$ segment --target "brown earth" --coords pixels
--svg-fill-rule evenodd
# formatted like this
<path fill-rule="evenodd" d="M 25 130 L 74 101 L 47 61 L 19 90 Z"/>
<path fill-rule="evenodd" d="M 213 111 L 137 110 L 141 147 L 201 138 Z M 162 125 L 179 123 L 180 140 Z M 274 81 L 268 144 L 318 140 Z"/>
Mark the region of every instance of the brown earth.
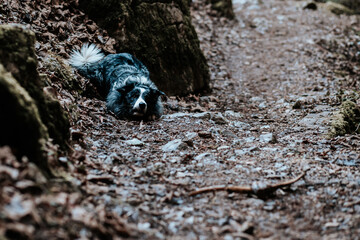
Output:
<path fill-rule="evenodd" d="M 216 17 L 210 6 L 205 6 L 202 1 L 193 1 L 192 15 L 205 55 L 208 59 L 212 77 L 212 94 L 207 96 L 169 97 L 164 118 L 153 122 L 137 122 L 117 120 L 112 114 L 106 112 L 104 101 L 83 97 L 70 97 L 66 91 L 61 91 L 59 96 L 63 101 L 76 103 L 77 108 L 72 126 L 73 152 L 60 158 L 66 178 L 71 184 L 53 181 L 47 184 L 51 186 L 50 191 L 43 190 L 34 194 L 25 183 L 41 181 L 28 172 L 17 176 L 14 172 L 18 167 L 22 171 L 27 167 L 13 163 L 7 150 L 0 152 L 2 166 L 1 171 L 11 176 L 2 181 L 0 204 L 4 210 L 0 220 L 0 233 L 10 238 L 17 234 L 31 238 L 80 238 L 111 239 L 115 236 L 145 239 L 359 239 L 360 233 L 360 138 L 358 134 L 332 138 L 328 137 L 330 118 L 344 99 L 357 100 L 359 83 L 359 18 L 355 16 L 336 16 L 321 9 L 314 11 L 301 9 L 304 2 L 273 0 L 260 1 L 240 0 L 234 2 L 236 22 Z M 272 195 L 259 197 L 255 194 L 243 194 L 228 192 L 207 193 L 191 197 L 189 193 L 198 188 L 216 185 L 231 185 L 260 186 L 264 184 L 273 184 L 293 178 L 307 170 L 306 177 L 288 188 L 279 189 Z M 13 185 L 20 179 L 22 184 Z"/>

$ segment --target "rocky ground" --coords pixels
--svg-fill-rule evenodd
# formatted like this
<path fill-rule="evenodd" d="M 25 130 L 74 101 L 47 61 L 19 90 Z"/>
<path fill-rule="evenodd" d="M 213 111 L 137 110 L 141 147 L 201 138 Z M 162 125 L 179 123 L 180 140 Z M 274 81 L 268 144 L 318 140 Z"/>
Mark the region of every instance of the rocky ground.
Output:
<path fill-rule="evenodd" d="M 262 1 L 238 0 L 234 2 L 236 21 L 216 17 L 214 12 L 201 1 L 193 1 L 192 16 L 205 54 L 209 61 L 212 78 L 212 93 L 204 96 L 195 95 L 182 98 L 170 96 L 165 104 L 165 114 L 160 120 L 151 122 L 136 122 L 119 120 L 105 110 L 104 102 L 95 98 L 87 91 L 82 95 L 74 95 L 59 83 L 54 82 L 53 87 L 59 91 L 59 98 L 72 115 L 72 151 L 60 157 L 61 173 L 67 181 L 59 180 L 46 181 L 34 166 L 14 160 L 7 149 L 2 148 L 0 172 L 5 174 L 1 182 L 1 195 L 0 234 L 9 238 L 66 239 L 108 239 L 125 237 L 147 239 L 359 239 L 360 233 L 360 137 L 355 134 L 338 137 L 329 137 L 331 117 L 344 99 L 358 99 L 359 75 L 359 16 L 338 16 L 321 9 L 315 11 L 302 9 L 304 2 L 273 0 Z M 294 178 L 305 171 L 307 176 L 289 187 L 277 190 L 272 194 L 262 196 L 222 191 L 189 196 L 190 192 L 199 188 L 220 185 L 256 186 L 281 182 Z M 44 45 L 38 46 L 40 70 L 51 76 L 44 59 L 49 56 L 49 49 L 66 57 L 68 51 L 80 39 L 75 30 L 70 42 L 56 38 L 59 44 L 42 52 Z M 90 20 L 81 20 L 75 28 Z M 79 17 L 73 19 L 87 19 L 76 11 Z M 106 47 L 110 53 L 113 49 L 109 43 Z M 85 36 L 91 39 L 92 29 Z M 53 72 L 53 81 L 58 76 Z"/>

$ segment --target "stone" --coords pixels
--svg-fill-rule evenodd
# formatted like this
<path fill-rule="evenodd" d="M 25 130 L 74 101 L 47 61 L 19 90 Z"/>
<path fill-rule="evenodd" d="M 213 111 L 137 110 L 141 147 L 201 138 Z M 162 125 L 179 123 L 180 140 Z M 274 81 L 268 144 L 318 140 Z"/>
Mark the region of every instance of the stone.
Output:
<path fill-rule="evenodd" d="M 198 134 L 195 132 L 189 132 L 185 134 L 185 138 L 183 139 L 187 140 L 191 140 L 197 137 Z"/>
<path fill-rule="evenodd" d="M 198 132 L 199 137 L 204 138 L 212 138 L 213 137 L 211 132 L 207 131 L 202 131 Z"/>
<path fill-rule="evenodd" d="M 9 72 L 8 73 L 0 63 L 0 109 L 1 113 L 0 124 L 0 146 L 8 145 L 16 151 L 17 157 L 27 156 L 30 160 L 34 162 L 43 169 L 48 169 L 48 167 L 45 155 L 45 143 L 48 138 L 48 132 L 46 127 L 41 120 L 39 112 L 35 102 L 28 93 Z"/>
<path fill-rule="evenodd" d="M 203 112 L 201 113 L 197 113 L 192 115 L 193 118 L 204 119 L 210 119 L 211 117 L 211 113 L 209 112 Z"/>
<path fill-rule="evenodd" d="M 355 14 L 355 11 L 341 4 L 329 1 L 324 4 L 324 8 L 329 11 L 337 15 L 346 14 L 346 15 L 350 15 Z"/>
<path fill-rule="evenodd" d="M 162 119 L 173 119 L 185 117 L 187 117 L 191 114 L 179 112 L 177 113 L 165 115 L 162 116 Z"/>
<path fill-rule="evenodd" d="M 228 122 L 228 120 L 220 113 L 214 113 L 212 114 L 211 115 L 211 120 L 214 121 L 215 124 L 221 124 L 219 125 L 227 124 Z"/>
<path fill-rule="evenodd" d="M 126 144 L 133 146 L 143 146 L 144 144 L 145 143 L 140 140 L 136 138 L 133 138 L 133 139 L 125 141 Z"/>
<path fill-rule="evenodd" d="M 163 146 L 161 147 L 162 151 L 166 152 L 170 152 L 178 150 L 182 150 L 186 148 L 187 148 L 187 144 L 180 139 L 176 139 L 174 140 L 169 142 Z"/>
<path fill-rule="evenodd" d="M 261 102 L 258 106 L 259 109 L 265 109 L 267 106 L 266 102 Z"/>
<path fill-rule="evenodd" d="M 298 124 L 301 126 L 305 127 L 310 129 L 323 128 L 327 125 L 330 119 L 331 112 L 323 111 L 325 112 L 317 113 L 310 113 L 300 120 Z"/>
<path fill-rule="evenodd" d="M 251 125 L 247 123 L 239 121 L 234 121 L 230 123 L 232 124 L 231 125 L 234 127 L 239 128 L 243 130 L 249 130 L 251 127 Z"/>
<path fill-rule="evenodd" d="M 264 102 L 264 99 L 260 97 L 253 97 L 249 99 L 249 101 L 255 103 L 259 103 Z"/>
<path fill-rule="evenodd" d="M 43 89 L 45 86 L 44 81 L 37 72 L 37 58 L 35 54 L 35 34 L 29 30 L 20 25 L 2 25 L 0 28 L 0 62 L 4 67 L 6 71 L 10 72 L 23 89 L 25 89 L 33 100 L 37 107 L 41 122 L 46 126 L 49 135 L 61 148 L 65 150 L 67 145 L 66 143 L 70 136 L 70 126 L 67 114 L 65 113 L 57 99 L 44 93 Z"/>
<path fill-rule="evenodd" d="M 260 142 L 265 143 L 276 143 L 277 141 L 276 136 L 272 133 L 267 133 L 260 135 Z"/>
<path fill-rule="evenodd" d="M 212 153 L 206 152 L 201 154 L 200 154 L 193 158 L 197 161 L 200 162 L 196 165 L 199 167 L 206 166 L 212 166 L 219 165 L 215 157 Z"/>
<path fill-rule="evenodd" d="M 242 116 L 242 114 L 238 112 L 233 112 L 235 111 L 227 110 L 229 111 L 225 111 L 225 117 L 226 117 L 241 118 Z"/>

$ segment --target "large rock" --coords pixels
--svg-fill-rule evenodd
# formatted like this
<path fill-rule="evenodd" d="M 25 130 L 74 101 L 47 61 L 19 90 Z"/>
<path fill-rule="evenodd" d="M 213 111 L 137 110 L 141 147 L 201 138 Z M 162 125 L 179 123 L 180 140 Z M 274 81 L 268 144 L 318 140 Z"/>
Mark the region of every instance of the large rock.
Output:
<path fill-rule="evenodd" d="M 43 123 L 42 123 L 38 109 L 34 101 L 28 93 L 8 71 L 0 64 L 0 111 L 1 115 L 0 122 L 0 146 L 8 145 L 11 146 L 14 152 L 18 157 L 25 156 L 32 160 L 43 169 L 47 169 L 47 162 L 45 161 L 44 150 L 45 142 L 48 137 L 47 129 Z"/>
<path fill-rule="evenodd" d="M 349 15 L 356 14 L 360 14 L 360 1 L 358 0 L 315 0 L 316 3 L 312 2 L 310 2 L 307 6 L 307 7 L 311 6 L 315 6 L 315 11 L 317 7 L 316 4 L 319 4 L 320 7 L 325 9 L 335 14 L 339 15 L 344 14 Z"/>
<path fill-rule="evenodd" d="M 345 6 L 349 9 L 350 9 L 356 13 L 360 14 L 360 1 L 358 0 L 330 0 L 333 2 L 341 4 Z"/>
<path fill-rule="evenodd" d="M 344 5 L 333 2 L 327 2 L 324 6 L 327 10 L 337 15 L 345 14 L 347 15 L 351 15 L 355 13 L 352 9 L 350 9 Z"/>
<path fill-rule="evenodd" d="M 93 19 L 102 27 L 108 30 L 109 34 L 113 36 L 117 42 L 116 48 L 118 52 L 128 52 L 135 55 L 139 59 L 144 62 L 149 69 L 151 74 L 151 78 L 161 90 L 171 95 L 182 95 L 193 92 L 203 91 L 208 89 L 209 77 L 208 65 L 204 56 L 199 46 L 199 41 L 194 28 L 191 23 L 188 0 L 126 0 L 122 1 L 114 0 L 80 0 L 80 5 L 88 14 Z"/>
<path fill-rule="evenodd" d="M 64 149 L 69 138 L 69 123 L 68 118 L 57 100 L 43 93 L 44 84 L 37 71 L 37 60 L 34 47 L 35 43 L 35 34 L 19 25 L 0 25 L 0 62 L 8 72 L 10 72 L 19 85 L 24 89 L 34 101 L 40 115 L 41 121 L 47 128 L 49 135 L 57 144 Z M 14 123 L 17 122 L 15 115 L 8 117 L 14 117 Z M 2 128 L 7 126 L 1 125 Z M 18 136 L 20 139 L 21 135 Z"/>

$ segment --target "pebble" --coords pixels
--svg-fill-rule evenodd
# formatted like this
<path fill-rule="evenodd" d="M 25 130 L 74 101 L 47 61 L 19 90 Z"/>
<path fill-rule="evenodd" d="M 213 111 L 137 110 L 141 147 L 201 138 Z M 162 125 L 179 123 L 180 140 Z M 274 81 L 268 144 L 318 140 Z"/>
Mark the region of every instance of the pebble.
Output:
<path fill-rule="evenodd" d="M 143 146 L 144 144 L 143 142 L 136 138 L 133 138 L 133 139 L 125 141 L 126 144 L 133 146 Z"/>
<path fill-rule="evenodd" d="M 204 119 L 210 119 L 211 117 L 211 113 L 209 112 L 203 112 L 201 113 L 196 113 L 192 115 L 193 118 Z"/>
<path fill-rule="evenodd" d="M 251 125 L 247 123 L 239 121 L 234 121 L 230 124 L 234 127 L 239 128 L 243 130 L 249 130 L 251 127 Z"/>
<path fill-rule="evenodd" d="M 226 111 L 225 112 L 225 117 L 242 118 L 240 117 L 242 117 L 241 113 L 232 111 L 230 110 Z"/>
<path fill-rule="evenodd" d="M 187 140 L 191 140 L 195 138 L 195 136 L 196 138 L 198 134 L 195 132 L 189 132 L 185 134 L 185 138 L 183 139 Z"/>
<path fill-rule="evenodd" d="M 220 113 L 214 113 L 216 114 L 211 114 L 211 120 L 215 122 L 215 124 L 227 124 L 228 122 L 228 120 Z"/>
<path fill-rule="evenodd" d="M 277 142 L 275 135 L 272 133 L 268 133 L 260 135 L 260 142 L 265 143 L 273 143 Z"/>
<path fill-rule="evenodd" d="M 163 150 L 161 151 L 168 152 L 179 150 L 182 150 L 186 148 L 187 146 L 187 144 L 180 139 L 176 139 L 174 140 L 169 142 L 160 148 Z"/>
<path fill-rule="evenodd" d="M 145 176 L 146 175 L 148 171 L 147 168 L 140 168 L 135 171 L 135 175 L 139 177 L 141 176 Z"/>
<path fill-rule="evenodd" d="M 258 108 L 263 109 L 265 109 L 267 106 L 268 105 L 264 102 L 260 103 L 258 106 Z"/>
<path fill-rule="evenodd" d="M 264 102 L 264 99 L 260 97 L 253 97 L 248 100 L 251 102 L 258 102 L 259 103 Z"/>
<path fill-rule="evenodd" d="M 209 157 L 210 157 L 214 156 L 210 153 L 206 153 L 208 152 L 200 154 L 194 158 L 195 160 L 199 161 Z"/>
<path fill-rule="evenodd" d="M 199 137 L 204 138 L 212 138 L 212 133 L 207 131 L 201 131 L 199 132 L 198 133 Z"/>
<path fill-rule="evenodd" d="M 186 117 L 190 115 L 189 113 L 184 113 L 180 112 L 178 113 L 177 113 L 165 115 L 162 116 L 162 119 L 173 119 L 177 118 Z"/>

